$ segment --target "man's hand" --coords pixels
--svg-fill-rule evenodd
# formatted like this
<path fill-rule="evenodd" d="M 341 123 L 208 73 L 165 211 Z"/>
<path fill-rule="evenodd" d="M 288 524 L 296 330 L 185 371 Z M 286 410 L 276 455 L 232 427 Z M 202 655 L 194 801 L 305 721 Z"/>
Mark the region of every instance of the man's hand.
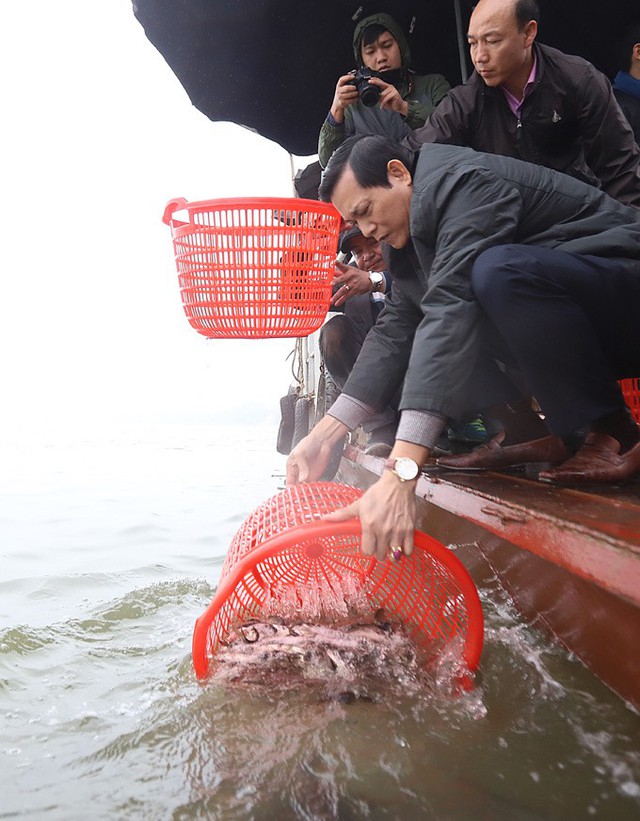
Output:
<path fill-rule="evenodd" d="M 360 517 L 362 529 L 361 550 L 366 555 L 375 555 L 380 561 L 389 558 L 391 547 L 400 547 L 405 555 L 410 555 L 413 550 L 413 537 L 416 519 L 415 491 L 416 481 L 401 482 L 395 474 L 385 471 L 380 479 L 359 499 L 348 506 L 323 517 L 324 521 L 345 521 L 354 517 Z"/>
<path fill-rule="evenodd" d="M 407 115 L 409 108 L 408 103 L 403 99 L 398 90 L 394 85 L 388 84 L 379 78 L 375 77 L 371 77 L 368 83 L 378 86 L 381 90 L 381 95 L 378 104 L 380 108 L 388 109 L 397 112 L 403 116 Z"/>
<path fill-rule="evenodd" d="M 359 499 L 350 505 L 323 517 L 327 521 L 343 521 L 356 517 L 360 518 L 362 529 L 361 549 L 365 555 L 374 555 L 380 560 L 390 557 L 391 548 L 400 547 L 405 555 L 410 555 L 413 551 L 416 520 L 416 508 L 415 491 L 417 480 L 402 481 L 395 473 L 389 470 L 384 470 L 380 479 Z M 392 458 L 407 456 L 422 465 L 429 454 L 429 449 L 413 444 L 397 440 L 391 453 Z"/>
<path fill-rule="evenodd" d="M 338 79 L 331 108 L 331 114 L 336 122 L 340 123 L 344 122 L 344 109 L 358 101 L 358 91 L 353 82 L 354 71 L 350 73 L 342 76 Z"/>
<path fill-rule="evenodd" d="M 348 299 L 353 296 L 372 292 L 372 285 L 368 272 L 353 266 L 336 261 L 336 275 L 332 282 L 332 286 L 341 286 L 331 298 L 331 304 L 338 308 L 341 305 Z"/>
<path fill-rule="evenodd" d="M 286 485 L 295 485 L 299 483 L 315 481 L 321 477 L 328 465 L 334 446 L 345 436 L 349 429 L 335 418 L 327 415 L 321 420 L 305 438 L 300 441 L 292 451 L 287 460 L 286 471 Z"/>

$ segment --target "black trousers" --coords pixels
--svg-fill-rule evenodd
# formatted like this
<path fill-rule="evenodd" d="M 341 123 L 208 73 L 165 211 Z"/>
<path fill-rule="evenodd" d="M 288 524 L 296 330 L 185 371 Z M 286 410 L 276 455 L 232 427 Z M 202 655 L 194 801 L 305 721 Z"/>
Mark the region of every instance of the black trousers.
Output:
<path fill-rule="evenodd" d="M 354 296 L 345 303 L 344 313 L 338 313 L 323 325 L 320 332 L 319 345 L 326 368 L 338 388 L 342 391 L 359 354 L 367 334 L 373 326 L 384 305 L 382 301 L 372 302 L 369 294 Z M 399 391 L 388 407 L 373 415 L 362 427 L 368 433 L 388 427 L 397 425 L 397 409 L 400 396 Z"/>
<path fill-rule="evenodd" d="M 599 418 L 625 407 L 617 379 L 640 376 L 640 264 L 523 245 L 504 245 L 488 249 L 477 258 L 472 271 L 472 288 L 485 316 L 484 341 L 468 398 L 477 407 L 513 399 L 516 392 L 513 385 L 495 360 L 516 368 L 542 408 L 551 431 L 558 435 L 567 435 Z"/>

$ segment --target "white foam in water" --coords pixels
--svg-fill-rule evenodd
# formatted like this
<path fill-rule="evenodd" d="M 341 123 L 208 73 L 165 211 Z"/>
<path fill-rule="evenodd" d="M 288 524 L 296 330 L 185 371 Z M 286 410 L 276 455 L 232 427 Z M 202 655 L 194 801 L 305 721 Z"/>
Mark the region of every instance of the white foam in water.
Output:
<path fill-rule="evenodd" d="M 597 768 L 601 775 L 609 775 L 617 784 L 621 793 L 631 798 L 640 799 L 640 753 L 636 753 L 632 760 L 622 758 L 613 751 L 616 744 L 616 738 L 610 732 L 603 730 L 596 732 L 589 732 L 579 727 L 575 727 L 576 735 L 585 748 L 591 750 L 602 764 Z"/>

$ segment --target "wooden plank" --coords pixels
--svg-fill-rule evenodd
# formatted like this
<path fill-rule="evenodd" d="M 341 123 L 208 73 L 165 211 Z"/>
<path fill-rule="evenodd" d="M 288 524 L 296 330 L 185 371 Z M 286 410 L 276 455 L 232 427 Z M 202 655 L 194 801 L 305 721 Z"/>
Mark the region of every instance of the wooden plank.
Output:
<path fill-rule="evenodd" d="M 599 491 L 586 491 L 549 486 L 519 476 L 493 473 L 465 474 L 428 467 L 418 483 L 416 492 L 419 497 L 457 516 L 462 517 L 507 541 L 563 568 L 640 607 L 640 496 L 632 488 L 619 492 L 610 488 Z M 356 448 L 348 447 L 345 457 L 375 475 L 382 473 L 383 460 L 365 455 Z"/>

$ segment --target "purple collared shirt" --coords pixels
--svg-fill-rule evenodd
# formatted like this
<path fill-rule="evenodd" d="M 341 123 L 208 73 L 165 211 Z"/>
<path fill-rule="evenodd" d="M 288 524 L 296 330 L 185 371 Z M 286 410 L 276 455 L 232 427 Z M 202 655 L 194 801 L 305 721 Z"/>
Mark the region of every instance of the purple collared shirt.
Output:
<path fill-rule="evenodd" d="M 501 86 L 502 90 L 513 113 L 519 120 L 520 116 L 520 111 L 525 99 L 531 92 L 535 83 L 537 75 L 537 57 L 534 52 L 534 59 L 531 71 L 527 82 L 525 85 L 522 99 L 520 100 L 503 86 Z"/>

